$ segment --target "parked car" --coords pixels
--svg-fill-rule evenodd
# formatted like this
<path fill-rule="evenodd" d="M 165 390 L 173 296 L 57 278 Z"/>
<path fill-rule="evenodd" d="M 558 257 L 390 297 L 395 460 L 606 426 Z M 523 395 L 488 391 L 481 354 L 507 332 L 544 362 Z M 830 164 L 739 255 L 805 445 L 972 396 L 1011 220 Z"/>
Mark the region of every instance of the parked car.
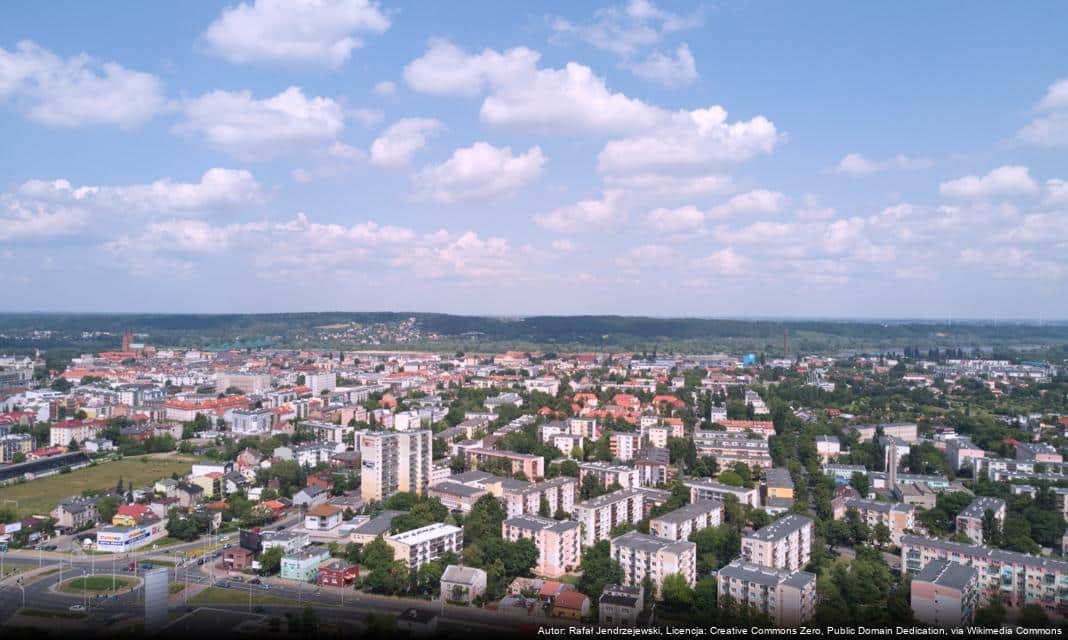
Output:
<path fill-rule="evenodd" d="M 261 584 L 262 581 L 258 578 L 254 578 L 250 580 L 251 585 L 252 584 L 257 585 Z"/>
<path fill-rule="evenodd" d="M 221 588 L 229 588 L 229 582 L 227 581 L 218 581 L 215 586 Z"/>
<path fill-rule="evenodd" d="M 85 606 L 81 604 L 75 604 L 69 607 L 69 611 L 74 612 L 80 612 L 85 611 Z"/>
<path fill-rule="evenodd" d="M 260 589 L 264 591 L 268 591 L 270 587 L 270 585 L 265 583 L 261 583 L 263 584 L 260 584 Z"/>
<path fill-rule="evenodd" d="M 241 576 L 235 576 L 230 579 L 234 582 L 235 582 L 239 583 L 244 582 L 244 578 Z"/>

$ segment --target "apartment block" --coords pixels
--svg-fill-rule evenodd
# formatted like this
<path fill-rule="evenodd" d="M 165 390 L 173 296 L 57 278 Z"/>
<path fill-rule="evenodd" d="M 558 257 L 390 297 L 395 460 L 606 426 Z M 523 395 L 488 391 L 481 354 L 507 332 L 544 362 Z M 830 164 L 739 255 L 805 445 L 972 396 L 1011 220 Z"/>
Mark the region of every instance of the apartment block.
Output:
<path fill-rule="evenodd" d="M 750 439 L 742 435 L 733 435 L 715 431 L 699 431 L 694 433 L 693 439 L 699 456 L 714 456 L 722 469 L 737 462 L 741 462 L 752 467 L 770 468 L 774 465 L 770 455 L 768 441 L 761 439 Z"/>
<path fill-rule="evenodd" d="M 979 598 L 979 575 L 975 568 L 946 560 L 932 560 L 911 580 L 911 593 L 910 604 L 916 621 L 936 627 L 958 628 L 969 624 L 973 621 Z"/>
<path fill-rule="evenodd" d="M 881 523 L 889 528 L 891 544 L 900 545 L 902 536 L 908 531 L 915 528 L 915 507 L 910 504 L 885 502 L 854 498 L 850 498 L 839 502 L 837 498 L 832 504 L 834 508 L 833 516 L 836 520 L 844 518 L 849 510 L 856 510 L 861 519 L 871 528 Z"/>
<path fill-rule="evenodd" d="M 955 470 L 960 470 L 963 466 L 968 465 L 974 469 L 976 466 L 976 461 L 985 458 L 985 451 L 976 445 L 967 437 L 958 437 L 947 441 L 946 450 L 948 460 Z"/>
<path fill-rule="evenodd" d="M 523 514 L 507 518 L 502 524 L 502 538 L 514 542 L 520 539 L 531 539 L 539 551 L 539 560 L 533 571 L 538 575 L 555 578 L 577 569 L 581 560 L 580 540 L 581 536 L 581 525 L 574 521 L 561 521 L 529 514 Z"/>
<path fill-rule="evenodd" d="M 361 496 L 364 502 L 381 501 L 402 490 L 424 496 L 429 486 L 432 464 L 432 433 L 428 430 L 402 432 L 373 432 L 359 436 L 361 456 Z"/>
<path fill-rule="evenodd" d="M 917 574 L 932 561 L 940 560 L 954 562 L 975 568 L 979 575 L 980 606 L 998 597 L 1006 607 L 1015 609 L 1027 604 L 1035 604 L 1041 607 L 1052 617 L 1061 618 L 1068 609 L 1068 562 L 1053 560 L 1027 554 L 974 545 L 956 543 L 907 534 L 901 541 L 902 572 Z"/>
<path fill-rule="evenodd" d="M 623 489 L 575 504 L 573 516 L 582 526 L 582 546 L 592 546 L 601 540 L 609 539 L 612 530 L 622 524 L 636 524 L 644 517 L 643 508 L 643 494 L 635 489 Z"/>
<path fill-rule="evenodd" d="M 610 557 L 622 566 L 624 573 L 624 584 L 631 586 L 641 585 L 646 577 L 650 578 L 658 595 L 661 591 L 664 579 L 669 575 L 681 574 L 692 588 L 696 581 L 696 546 L 693 542 L 671 540 L 640 533 L 636 531 L 630 531 L 611 540 Z"/>
<path fill-rule="evenodd" d="M 559 511 L 569 514 L 573 511 L 578 490 L 578 484 L 574 478 L 562 476 L 539 483 L 524 483 L 517 481 L 502 482 L 499 497 L 503 501 L 508 517 L 523 514 L 537 514 L 541 511 L 542 498 L 547 502 L 549 515 L 554 515 Z"/>
<path fill-rule="evenodd" d="M 809 563 L 813 533 L 813 520 L 807 517 L 794 514 L 790 514 L 742 538 L 742 558 L 747 562 L 763 566 L 791 570 L 800 570 Z"/>
<path fill-rule="evenodd" d="M 684 481 L 684 485 L 691 491 L 691 503 L 701 500 L 710 499 L 722 501 L 728 495 L 733 495 L 738 499 L 740 504 L 751 506 L 756 508 L 760 507 L 759 491 L 755 488 L 746 488 L 723 484 L 711 479 L 689 479 Z"/>
<path fill-rule="evenodd" d="M 779 628 L 795 628 L 813 617 L 817 602 L 815 574 L 798 570 L 790 571 L 751 564 L 737 559 L 717 571 L 718 592 L 721 597 L 729 595 L 737 602 L 751 606 L 769 616 Z"/>
<path fill-rule="evenodd" d="M 469 468 L 473 468 L 479 465 L 504 460 L 510 465 L 511 474 L 522 473 L 530 480 L 538 480 L 544 477 L 544 457 L 531 454 L 524 454 L 507 451 L 490 450 L 479 447 L 475 448 L 468 448 L 465 452 Z"/>
<path fill-rule="evenodd" d="M 401 533 L 385 536 L 384 540 L 394 551 L 394 559 L 406 561 L 411 569 L 416 569 L 426 563 L 439 559 L 443 554 L 450 552 L 460 555 L 463 550 L 463 530 L 458 527 L 441 523 L 437 523 Z"/>
<path fill-rule="evenodd" d="M 710 527 L 715 527 L 721 525 L 723 508 L 721 502 L 713 500 L 702 500 L 682 507 L 653 519 L 649 521 L 649 534 L 662 538 L 673 540 L 688 540 L 691 533 Z"/>
<path fill-rule="evenodd" d="M 624 489 L 634 488 L 640 485 L 640 478 L 639 469 L 632 467 L 612 464 L 605 462 L 584 462 L 579 464 L 579 482 L 580 486 L 588 475 L 593 475 L 603 487 L 607 487 L 617 483 Z"/>
<path fill-rule="evenodd" d="M 770 468 L 765 471 L 764 496 L 764 509 L 770 513 L 780 513 L 786 511 L 794 504 L 794 482 L 788 470 L 784 468 Z"/>
<path fill-rule="evenodd" d="M 641 436 L 637 433 L 613 433 L 610 437 L 610 448 L 613 458 L 626 462 L 633 460 L 637 451 L 641 448 Z"/>
<path fill-rule="evenodd" d="M 978 496 L 957 515 L 955 522 L 957 532 L 962 533 L 976 544 L 983 544 L 984 540 L 983 525 L 985 514 L 988 510 L 993 512 L 993 516 L 999 528 L 1003 523 L 1006 515 L 1006 505 L 1005 501 L 997 498 L 985 496 Z"/>

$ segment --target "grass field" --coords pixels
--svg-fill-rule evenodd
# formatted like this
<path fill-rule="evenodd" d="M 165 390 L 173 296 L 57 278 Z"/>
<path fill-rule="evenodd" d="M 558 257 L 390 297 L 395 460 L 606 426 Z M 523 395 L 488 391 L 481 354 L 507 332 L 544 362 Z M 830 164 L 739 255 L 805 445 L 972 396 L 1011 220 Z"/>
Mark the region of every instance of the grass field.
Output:
<path fill-rule="evenodd" d="M 207 587 L 188 600 L 191 604 L 247 604 L 249 600 L 249 591 L 247 586 L 242 585 L 242 588 L 227 588 Z M 271 605 L 288 605 L 293 604 L 294 600 L 263 594 L 258 588 L 253 590 L 252 599 L 252 604 Z"/>
<path fill-rule="evenodd" d="M 149 485 L 162 478 L 169 478 L 174 473 L 186 474 L 190 472 L 192 463 L 198 460 L 195 456 L 177 456 L 164 457 L 144 456 L 130 457 L 117 461 L 105 463 L 18 484 L 0 487 L 0 504 L 11 506 L 7 501 L 18 501 L 18 516 L 23 517 L 37 514 L 46 515 L 55 508 L 61 499 L 73 495 L 81 495 L 83 491 L 90 490 L 102 491 L 115 486 L 121 477 L 125 486 L 132 482 L 136 486 Z"/>
<path fill-rule="evenodd" d="M 111 575 L 98 575 L 96 576 L 80 577 L 64 581 L 59 589 L 66 593 L 82 594 L 83 588 L 87 594 L 92 594 L 108 592 L 112 591 L 113 580 L 117 591 L 126 590 L 136 582 L 128 578 L 118 577 L 113 578 Z"/>

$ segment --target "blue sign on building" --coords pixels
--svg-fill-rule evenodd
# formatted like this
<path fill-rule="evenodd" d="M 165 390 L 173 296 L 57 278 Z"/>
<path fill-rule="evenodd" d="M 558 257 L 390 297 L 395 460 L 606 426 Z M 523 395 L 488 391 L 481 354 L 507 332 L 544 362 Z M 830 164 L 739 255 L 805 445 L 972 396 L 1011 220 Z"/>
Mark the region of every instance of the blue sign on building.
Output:
<path fill-rule="evenodd" d="M 757 357 L 755 353 L 750 353 L 743 356 L 743 365 L 747 366 L 755 364 L 757 361 Z"/>

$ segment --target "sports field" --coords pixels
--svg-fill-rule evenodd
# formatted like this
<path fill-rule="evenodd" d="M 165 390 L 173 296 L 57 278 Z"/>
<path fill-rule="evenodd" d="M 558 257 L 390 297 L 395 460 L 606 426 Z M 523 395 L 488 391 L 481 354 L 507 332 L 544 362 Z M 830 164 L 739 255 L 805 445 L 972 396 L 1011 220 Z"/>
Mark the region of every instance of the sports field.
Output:
<path fill-rule="evenodd" d="M 87 490 L 101 491 L 116 486 L 121 476 L 125 488 L 131 482 L 136 486 L 149 485 L 162 478 L 170 478 L 173 473 L 188 474 L 192 465 L 198 458 L 190 456 L 156 454 L 143 456 L 129 457 L 43 478 L 22 483 L 0 487 L 0 505 L 11 507 L 16 506 L 10 501 L 17 501 L 18 515 L 22 517 L 33 515 L 46 515 L 55 508 L 62 498 L 73 495 L 80 495 Z"/>

